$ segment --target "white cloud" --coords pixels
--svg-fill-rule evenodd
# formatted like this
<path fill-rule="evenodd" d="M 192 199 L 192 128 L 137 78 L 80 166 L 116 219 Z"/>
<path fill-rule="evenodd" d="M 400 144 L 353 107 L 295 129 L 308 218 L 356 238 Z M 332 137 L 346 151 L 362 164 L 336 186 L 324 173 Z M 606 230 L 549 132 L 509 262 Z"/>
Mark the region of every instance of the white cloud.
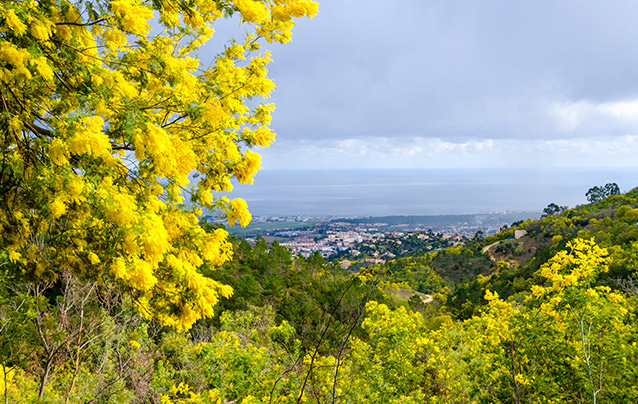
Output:
<path fill-rule="evenodd" d="M 601 111 L 609 115 L 617 118 L 621 120 L 634 122 L 638 123 L 638 99 L 630 101 L 600 104 L 596 107 Z"/>
<path fill-rule="evenodd" d="M 635 157 L 638 153 L 638 135 L 626 135 L 617 137 L 545 139 L 480 139 L 461 142 L 452 142 L 437 138 L 405 137 L 400 139 L 388 137 L 356 138 L 341 140 L 326 139 L 314 141 L 294 142 L 279 142 L 272 147 L 262 151 L 264 167 L 272 169 L 327 168 L 420 168 L 453 167 L 542 166 L 548 167 L 573 166 L 578 167 L 637 166 Z"/>
<path fill-rule="evenodd" d="M 589 108 L 590 104 L 583 102 L 578 102 L 576 103 L 566 103 L 556 104 L 551 107 L 550 112 L 557 121 L 560 130 L 568 131 L 572 131 L 579 127 L 583 120 L 583 118 Z"/>
<path fill-rule="evenodd" d="M 605 131 L 614 132 L 621 131 L 638 133 L 638 99 L 626 101 L 606 102 L 595 103 L 590 101 L 565 102 L 552 104 L 549 108 L 550 114 L 556 121 L 558 125 L 558 129 L 566 132 L 583 131 L 588 132 L 597 131 L 603 135 Z"/>

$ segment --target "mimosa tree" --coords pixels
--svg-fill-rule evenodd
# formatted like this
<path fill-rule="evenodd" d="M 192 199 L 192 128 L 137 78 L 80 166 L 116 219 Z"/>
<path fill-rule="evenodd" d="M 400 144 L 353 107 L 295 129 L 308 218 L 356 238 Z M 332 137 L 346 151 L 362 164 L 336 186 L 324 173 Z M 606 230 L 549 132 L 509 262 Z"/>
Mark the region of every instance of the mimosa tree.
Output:
<path fill-rule="evenodd" d="M 273 104 L 247 103 L 253 97 L 268 97 L 275 85 L 267 76 L 268 52 L 259 52 L 263 42 L 289 42 L 295 17 L 314 16 L 318 4 L 309 0 L 79 0 L 4 1 L 0 6 L 0 122 L 2 160 L 0 166 L 0 247 L 10 262 L 10 275 L 30 281 L 55 281 L 64 270 L 81 279 L 99 282 L 116 282 L 133 295 L 143 315 L 178 329 L 188 329 L 197 319 L 211 315 L 219 296 L 229 296 L 233 290 L 201 274 L 200 267 L 205 263 L 216 266 L 230 259 L 231 247 L 222 228 L 208 234 L 197 225 L 201 209 L 210 209 L 226 216 L 230 224 L 246 225 L 251 219 L 244 200 L 214 196 L 214 192 L 232 190 L 231 178 L 249 184 L 261 163 L 254 146 L 269 146 L 275 137 L 269 128 Z M 239 16 L 248 33 L 244 39 L 231 39 L 212 61 L 199 61 L 195 52 L 214 35 L 214 21 L 233 15 Z"/>

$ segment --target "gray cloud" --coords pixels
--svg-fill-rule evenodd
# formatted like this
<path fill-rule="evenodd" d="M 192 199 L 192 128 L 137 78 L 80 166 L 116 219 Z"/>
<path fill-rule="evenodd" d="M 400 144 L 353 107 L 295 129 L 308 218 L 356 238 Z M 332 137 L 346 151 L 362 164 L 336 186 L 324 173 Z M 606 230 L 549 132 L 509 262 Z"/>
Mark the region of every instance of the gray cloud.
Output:
<path fill-rule="evenodd" d="M 320 13 L 314 20 L 299 22 L 291 44 L 274 49 L 271 73 L 278 86 L 273 100 L 278 106 L 273 125 L 281 141 L 324 139 L 343 139 L 399 136 L 437 138 L 460 143 L 473 139 L 530 139 L 579 138 L 638 134 L 638 122 L 602 111 L 597 106 L 638 100 L 638 41 L 638 26 L 632 19 L 638 12 L 638 4 L 628 1 L 556 1 L 542 0 L 530 2 L 484 1 L 439 1 L 325 0 L 320 2 Z M 577 109 L 580 117 L 577 125 L 569 125 L 559 111 L 568 112 Z M 593 107 L 578 109 L 582 102 Z"/>

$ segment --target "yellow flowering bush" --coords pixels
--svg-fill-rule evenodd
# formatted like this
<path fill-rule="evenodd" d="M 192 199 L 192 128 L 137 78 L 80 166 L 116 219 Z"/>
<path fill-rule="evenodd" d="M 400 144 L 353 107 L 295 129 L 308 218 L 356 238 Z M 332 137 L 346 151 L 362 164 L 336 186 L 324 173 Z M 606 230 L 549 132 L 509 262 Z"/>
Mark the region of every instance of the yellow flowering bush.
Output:
<path fill-rule="evenodd" d="M 315 15 L 318 4 L 307 0 L 209 0 L 146 2 L 138 0 L 118 0 L 78 2 L 45 0 L 0 3 L 0 127 L 3 159 L 0 183 L 0 248 L 8 252 L 13 272 L 31 281 L 56 280 L 62 270 L 93 281 L 118 283 L 132 294 L 143 315 L 179 329 L 187 329 L 199 318 L 212 315 L 215 302 L 233 291 L 199 273 L 205 262 L 216 267 L 231 258 L 231 248 L 222 229 L 207 234 L 197 223 L 203 208 L 227 216 L 229 224 L 247 225 L 251 218 L 244 200 L 225 200 L 212 193 L 232 190 L 232 179 L 251 184 L 261 161 L 253 146 L 269 146 L 275 138 L 269 127 L 273 105 L 245 102 L 252 97 L 268 97 L 275 86 L 267 76 L 268 52 L 259 53 L 262 41 L 288 42 L 295 18 Z M 214 33 L 215 20 L 237 14 L 248 29 L 246 37 L 232 40 L 214 60 L 203 63 L 194 55 Z"/>
<path fill-rule="evenodd" d="M 525 302 L 503 301 L 496 292 L 487 291 L 484 298 L 488 303 L 485 312 L 464 322 L 463 341 L 458 342 L 457 352 L 464 351 L 462 357 L 466 367 L 462 372 L 469 376 L 470 396 L 491 402 L 567 402 L 579 397 L 587 401 L 633 402 L 637 397 L 630 387 L 636 364 L 635 347 L 631 344 L 635 334 L 634 315 L 630 298 L 625 293 L 613 292 L 609 286 L 596 286 L 598 275 L 607 272 L 611 260 L 607 250 L 599 246 L 592 240 L 575 239 L 567 243 L 567 250 L 560 251 L 539 269 L 538 274 L 545 279 L 544 284 L 532 286 Z"/>

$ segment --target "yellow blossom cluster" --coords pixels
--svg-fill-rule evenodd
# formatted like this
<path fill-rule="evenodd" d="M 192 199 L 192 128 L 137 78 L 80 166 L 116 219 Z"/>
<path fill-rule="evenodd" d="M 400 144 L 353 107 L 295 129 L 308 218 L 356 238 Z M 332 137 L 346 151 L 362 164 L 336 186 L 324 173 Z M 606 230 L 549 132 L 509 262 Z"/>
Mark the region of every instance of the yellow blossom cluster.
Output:
<path fill-rule="evenodd" d="M 535 285 L 532 289 L 533 295 L 539 296 L 548 291 L 558 291 L 568 287 L 574 287 L 589 283 L 600 273 L 608 271 L 607 261 L 608 253 L 605 249 L 598 246 L 593 240 L 575 239 L 567 244 L 568 250 L 559 251 L 554 257 L 541 268 L 540 274 L 548 280 L 552 284 L 546 290 Z"/>
<path fill-rule="evenodd" d="M 111 0 L 99 3 L 62 0 L 25 1 L 0 3 L 0 85 L 3 168 L 0 183 L 0 248 L 7 253 L 14 272 L 31 280 L 56 279 L 61 271 L 68 270 L 76 276 L 120 284 L 132 294 L 142 313 L 176 328 L 187 329 L 199 318 L 212 315 L 217 299 L 230 296 L 233 290 L 203 275 L 203 266 L 218 266 L 232 257 L 225 230 L 206 232 L 197 224 L 203 208 L 227 216 L 229 224 L 247 225 L 251 218 L 244 200 L 218 197 L 215 192 L 232 190 L 232 180 L 250 184 L 260 165 L 260 156 L 250 148 L 271 145 L 275 136 L 268 127 L 274 107 L 270 104 L 246 103 L 249 98 L 269 96 L 275 85 L 267 76 L 268 52 L 260 53 L 261 40 L 287 42 L 296 18 L 317 13 L 316 3 L 306 0 L 225 0 L 213 2 L 208 0 L 148 2 L 137 0 Z M 231 40 L 214 60 L 202 63 L 193 55 L 214 33 L 214 21 L 238 12 L 251 31 L 242 39 Z"/>

